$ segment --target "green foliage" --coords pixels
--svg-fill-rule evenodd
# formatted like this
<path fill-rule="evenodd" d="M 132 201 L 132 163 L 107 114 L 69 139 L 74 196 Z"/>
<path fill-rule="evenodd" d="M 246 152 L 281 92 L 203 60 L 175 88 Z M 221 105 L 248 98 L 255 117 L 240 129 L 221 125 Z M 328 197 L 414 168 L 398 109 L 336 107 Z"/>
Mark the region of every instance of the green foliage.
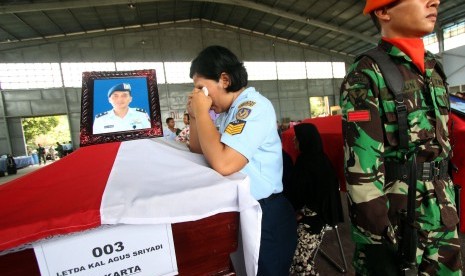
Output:
<path fill-rule="evenodd" d="M 48 133 L 51 130 L 58 125 L 58 118 L 55 116 L 51 117 L 37 117 L 27 118 L 23 119 L 22 123 L 24 132 L 25 140 L 26 138 L 26 143 L 29 143 L 34 138 L 39 135 Z"/>
<path fill-rule="evenodd" d="M 62 143 L 70 140 L 70 135 L 68 122 L 66 116 L 49 116 L 47 117 L 41 117 L 23 118 L 22 122 L 24 134 L 26 142 L 27 147 L 32 150 L 36 149 L 39 143 L 43 146 L 55 146 L 55 143 L 58 142 Z"/>
<path fill-rule="evenodd" d="M 320 115 L 325 114 L 325 108 L 326 110 L 324 98 L 322 97 L 310 97 L 310 104 L 311 118 L 319 117 Z"/>

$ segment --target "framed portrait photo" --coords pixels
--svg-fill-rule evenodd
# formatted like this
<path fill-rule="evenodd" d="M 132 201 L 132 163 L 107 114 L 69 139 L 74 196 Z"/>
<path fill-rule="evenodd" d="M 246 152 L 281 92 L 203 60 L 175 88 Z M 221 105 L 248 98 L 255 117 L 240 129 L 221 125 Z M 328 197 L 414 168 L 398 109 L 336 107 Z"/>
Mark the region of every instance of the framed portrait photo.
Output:
<path fill-rule="evenodd" d="M 155 70 L 135 70 L 133 71 L 119 71 L 83 72 L 81 107 L 80 146 L 85 146 L 110 142 L 157 137 L 163 136 L 159 99 Z"/>

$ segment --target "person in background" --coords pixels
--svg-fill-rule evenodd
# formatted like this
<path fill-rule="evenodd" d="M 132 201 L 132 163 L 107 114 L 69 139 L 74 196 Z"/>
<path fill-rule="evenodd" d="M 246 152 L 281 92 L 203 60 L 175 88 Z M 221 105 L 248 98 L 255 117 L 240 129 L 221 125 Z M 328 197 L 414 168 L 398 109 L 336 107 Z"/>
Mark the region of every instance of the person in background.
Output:
<path fill-rule="evenodd" d="M 277 122 L 276 120 L 277 131 L 280 138 L 281 138 L 282 134 L 282 130 L 281 125 L 278 120 Z"/>
<path fill-rule="evenodd" d="M 50 145 L 48 150 L 50 155 L 50 159 L 53 161 L 54 161 L 56 157 L 55 150 L 52 145 Z"/>
<path fill-rule="evenodd" d="M 60 142 L 56 142 L 57 147 L 55 149 L 58 154 L 58 157 L 61 158 L 64 156 L 64 151 L 62 143 L 61 145 Z"/>
<path fill-rule="evenodd" d="M 6 170 L 8 174 L 9 175 L 13 175 L 17 173 L 17 165 L 15 161 L 13 156 L 11 154 L 7 154 L 6 163 Z"/>
<path fill-rule="evenodd" d="M 187 107 L 190 117 L 190 151 L 198 153 L 202 153 L 211 167 L 222 175 L 229 175 L 240 171 L 250 176 L 250 187 L 252 196 L 258 201 L 262 210 L 262 223 L 257 275 L 288 275 L 289 269 L 296 246 L 297 237 L 295 217 L 292 206 L 282 194 L 282 157 L 281 144 L 276 127 L 276 116 L 273 106 L 270 101 L 263 96 L 252 87 L 247 87 L 248 80 L 246 68 L 231 51 L 221 46 L 210 46 L 201 51 L 191 64 L 190 75 L 194 83 L 194 88 L 189 97 Z M 221 115 L 216 120 L 216 125 L 210 118 L 209 110 Z M 208 89 L 208 96 L 204 93 L 203 88 Z M 215 129 L 218 124 L 219 130 Z"/>
<path fill-rule="evenodd" d="M 65 156 L 67 156 L 68 152 L 68 148 L 69 146 L 67 142 L 66 141 L 62 143 L 63 154 L 63 158 Z"/>
<path fill-rule="evenodd" d="M 285 131 L 289 129 L 290 127 L 289 123 L 282 122 L 281 125 L 281 134 Z"/>
<path fill-rule="evenodd" d="M 167 127 L 164 127 L 163 130 L 163 135 L 166 139 L 171 140 L 175 140 L 177 135 L 180 131 L 180 129 L 176 128 L 174 118 L 170 117 L 168 117 L 165 122 L 166 122 Z"/>
<path fill-rule="evenodd" d="M 175 140 L 186 144 L 189 145 L 190 132 L 189 121 L 189 114 L 187 113 L 185 113 L 183 117 L 183 121 L 185 125 L 185 126 L 179 133 L 176 137 Z"/>
<path fill-rule="evenodd" d="M 67 155 L 72 153 L 74 149 L 73 146 L 72 141 L 68 141 L 68 143 L 66 143 L 66 149 L 67 147 L 66 154 Z"/>
<path fill-rule="evenodd" d="M 329 159 L 323 150 L 323 143 L 317 128 L 313 124 L 307 123 L 301 123 L 294 126 L 295 136 L 294 142 L 296 149 L 300 151 L 293 169 L 290 183 L 285 183 L 289 188 L 289 198 L 296 212 L 296 216 L 298 221 L 298 244 L 290 271 L 290 275 L 318 275 L 314 260 L 315 255 L 322 241 L 325 229 L 327 225 L 333 226 L 343 221 L 343 214 L 339 188 L 339 182 L 336 172 Z"/>
<path fill-rule="evenodd" d="M 44 166 L 46 163 L 46 151 L 44 147 L 40 144 L 38 144 L 37 152 L 39 160 L 39 165 L 41 165 L 43 160 Z"/>
<path fill-rule="evenodd" d="M 458 219 L 453 184 L 448 174 L 448 161 L 451 157 L 451 145 L 448 134 L 449 106 L 447 83 L 436 65 L 438 61 L 432 53 L 425 51 L 422 37 L 434 31 L 440 0 L 367 0 L 363 14 L 370 14 L 382 37 L 377 47 L 379 51 L 392 61 L 402 76 L 401 82 L 405 84 L 401 100 L 394 100 L 395 96 L 385 85 L 385 77 L 373 60 L 366 55 L 352 64 L 341 86 L 341 99 L 345 160 L 345 170 L 355 251 L 353 264 L 357 275 L 399 275 L 402 264 L 397 252 L 400 239 L 400 210 L 407 209 L 408 182 L 413 181 L 416 203 L 414 228 L 418 236 L 416 243 L 416 262 L 419 275 L 462 275 L 461 253 L 457 230 Z M 405 117 L 397 114 L 405 110 Z M 412 168 L 416 161 L 416 168 Z"/>

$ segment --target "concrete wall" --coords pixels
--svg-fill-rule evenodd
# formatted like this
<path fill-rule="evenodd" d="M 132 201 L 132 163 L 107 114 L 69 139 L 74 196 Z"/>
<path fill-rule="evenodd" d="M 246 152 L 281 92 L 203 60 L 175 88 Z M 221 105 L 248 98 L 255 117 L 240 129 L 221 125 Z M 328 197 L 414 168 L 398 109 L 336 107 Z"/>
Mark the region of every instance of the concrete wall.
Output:
<path fill-rule="evenodd" d="M 21 118 L 30 117 L 67 114 L 69 120 L 71 135 L 75 144 L 78 144 L 79 139 L 81 100 L 81 89 L 77 88 L 55 88 L 53 89 L 10 90 L 2 90 L 2 95 L 4 106 L 1 106 L 3 117 L 7 122 L 8 129 L 2 128 L 2 118 L 0 118 L 0 129 L 5 129 L 0 136 L 0 153 L 12 152 L 16 155 L 25 155 L 26 151 L 24 137 L 21 122 Z M 6 137 L 3 137 L 4 132 Z"/>
<path fill-rule="evenodd" d="M 241 60 L 248 61 L 341 61 L 332 56 L 302 47 L 234 31 L 201 22 L 190 26 L 174 27 L 88 38 L 84 38 L 0 51 L 0 61 L 5 62 L 118 62 L 122 61 L 141 62 L 180 61 L 189 62 L 206 46 L 215 44 L 229 47 Z M 58 88 L 53 89 L 10 90 L 2 91 L 2 100 L 0 104 L 0 152 L 11 152 L 15 155 L 25 155 L 24 142 L 21 125 L 21 117 L 67 114 L 70 124 L 73 145 L 79 145 L 81 88 Z M 275 108 L 278 119 L 286 117 L 295 120 L 306 118 L 310 115 L 308 96 L 329 96 L 330 106 L 337 103 L 341 79 L 323 79 L 321 80 L 292 80 L 250 81 L 250 86 L 255 86 L 260 92 L 271 100 Z M 192 83 L 184 84 L 158 84 L 162 117 L 176 117 L 178 127 L 182 127 L 182 118 L 188 94 L 192 88 Z"/>
<path fill-rule="evenodd" d="M 10 140 L 9 131 L 6 117 L 4 112 L 5 110 L 3 97 L 3 93 L 0 93 L 0 154 L 12 152 Z"/>

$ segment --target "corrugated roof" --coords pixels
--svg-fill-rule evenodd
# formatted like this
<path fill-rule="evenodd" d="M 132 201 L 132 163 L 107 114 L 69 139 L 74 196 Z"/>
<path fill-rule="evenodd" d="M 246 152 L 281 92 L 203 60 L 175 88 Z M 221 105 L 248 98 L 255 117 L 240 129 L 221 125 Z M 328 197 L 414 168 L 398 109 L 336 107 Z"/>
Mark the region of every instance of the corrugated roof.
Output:
<path fill-rule="evenodd" d="M 300 44 L 324 51 L 350 56 L 356 55 L 373 46 L 378 38 L 378 33 L 368 16 L 363 16 L 361 12 L 365 2 L 360 0 L 233 0 L 212 0 L 208 1 L 190 0 L 167 1 L 159 0 L 101 0 L 97 1 L 85 0 L 5 0 L 0 5 L 0 49 L 10 49 L 26 42 L 35 41 L 72 38 L 76 35 L 87 35 L 124 29 L 137 29 L 160 24 L 193 21 L 206 21 L 277 39 Z M 441 2 L 437 26 L 445 27 L 458 21 L 465 20 L 465 0 L 448 0 Z"/>

